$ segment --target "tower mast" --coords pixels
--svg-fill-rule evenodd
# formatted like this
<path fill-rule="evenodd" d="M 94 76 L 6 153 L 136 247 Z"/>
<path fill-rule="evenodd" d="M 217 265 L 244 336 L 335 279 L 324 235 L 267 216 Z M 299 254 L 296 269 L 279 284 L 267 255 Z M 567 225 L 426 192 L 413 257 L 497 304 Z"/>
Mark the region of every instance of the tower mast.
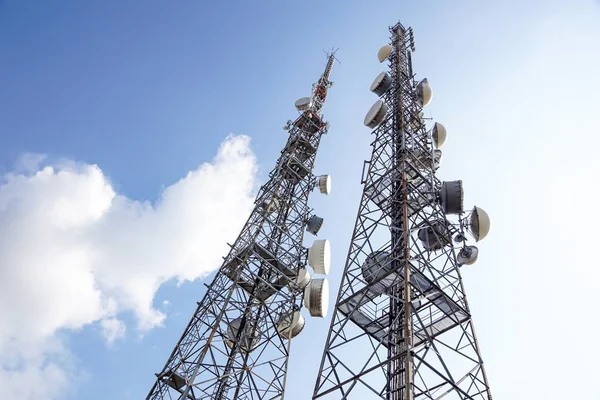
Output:
<path fill-rule="evenodd" d="M 398 23 L 390 28 L 391 43 L 382 47 L 378 54 L 379 62 L 388 61 L 389 70 L 379 74 L 370 89 L 380 97 L 367 114 L 365 122 L 375 136 L 371 158 L 365 165 L 362 181 L 364 187 L 353 235 L 312 399 L 364 399 L 409 400 L 492 399 L 461 276 L 461 267 L 476 262 L 478 248 L 467 244 L 467 235 L 478 241 L 487 235 L 490 225 L 488 215 L 477 206 L 469 212 L 464 211 L 462 181 L 441 182 L 435 175 L 441 161 L 441 148 L 446 138 L 446 129 L 437 122 L 427 128 L 422 109 L 430 102 L 432 95 L 427 79 L 416 81 L 412 69 L 411 56 L 415 49 L 412 29 Z"/>
<path fill-rule="evenodd" d="M 335 57 L 332 52 L 328 55 L 326 69 L 314 87 L 311 96 L 300 98 L 295 104 L 300 114 L 294 121 L 290 120 L 284 128 L 289 131 L 289 137 L 268 180 L 259 190 L 253 211 L 200 302 L 192 318 L 156 380 L 146 399 L 281 399 L 284 393 L 291 339 L 304 329 L 305 320 L 300 311 L 303 302 L 312 317 L 325 317 L 327 310 L 328 285 L 326 278 L 312 279 L 306 265 L 310 265 L 316 275 L 326 275 L 329 270 L 330 249 L 328 240 L 316 240 L 310 249 L 303 248 L 304 230 L 316 235 L 324 220 L 311 212 L 308 203 L 309 195 L 316 187 L 324 194 L 329 194 L 331 182 L 329 175 L 315 176 L 312 171 L 321 138 L 329 130 L 321 112 L 331 83 L 329 79 Z"/>

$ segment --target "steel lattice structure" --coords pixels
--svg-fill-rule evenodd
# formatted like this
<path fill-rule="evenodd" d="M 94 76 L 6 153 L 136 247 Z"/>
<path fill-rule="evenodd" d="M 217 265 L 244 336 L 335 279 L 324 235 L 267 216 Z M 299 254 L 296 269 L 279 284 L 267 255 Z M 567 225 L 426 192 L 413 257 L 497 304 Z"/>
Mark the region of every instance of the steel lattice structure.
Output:
<path fill-rule="evenodd" d="M 442 156 L 439 148 L 445 139 L 445 129 L 437 122 L 431 130 L 426 129 L 422 108 L 432 98 L 427 80 L 417 81 L 412 71 L 411 55 L 414 50 L 413 32 L 399 23 L 391 27 L 391 44 L 380 49 L 379 60 L 388 60 L 390 71 L 380 74 L 370 89 L 381 97 L 364 120 L 367 126 L 374 127 L 371 159 L 364 164 L 362 181 L 364 187 L 353 235 L 312 399 L 369 399 L 380 398 L 390 400 L 445 399 L 492 399 L 461 276 L 460 266 L 473 263 L 478 255 L 477 247 L 466 245 L 467 233 L 478 240 L 487 234 L 490 223 L 486 213 L 478 207 L 469 212 L 463 212 L 462 181 L 442 182 L 434 176 Z"/>
<path fill-rule="evenodd" d="M 268 180 L 259 190 L 253 211 L 198 306 L 191 320 L 157 379 L 146 399 L 278 399 L 283 398 L 291 340 L 304 326 L 304 320 L 298 312 L 304 297 L 303 289 L 308 281 L 304 267 L 311 251 L 303 247 L 305 226 L 316 234 L 322 222 L 320 218 L 313 215 L 308 203 L 310 193 L 316 186 L 327 195 L 330 185 L 329 176 L 314 176 L 312 170 L 321 138 L 328 131 L 328 124 L 324 122 L 321 110 L 331 83 L 329 79 L 335 56 L 330 54 L 323 74 L 313 88 L 311 97 L 298 100 L 296 104 L 301 113 L 295 121 L 288 121 L 289 138 Z M 321 260 L 329 255 L 328 242 L 321 240 Z"/>

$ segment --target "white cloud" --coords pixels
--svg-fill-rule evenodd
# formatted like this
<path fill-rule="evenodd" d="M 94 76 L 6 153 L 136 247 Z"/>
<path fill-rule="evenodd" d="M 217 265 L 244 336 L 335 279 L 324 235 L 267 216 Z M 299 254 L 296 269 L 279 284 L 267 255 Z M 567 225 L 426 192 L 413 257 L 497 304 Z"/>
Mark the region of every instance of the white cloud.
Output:
<path fill-rule="evenodd" d="M 221 146 L 214 161 L 204 164 L 164 190 L 155 204 L 133 200 L 115 192 L 107 178 L 97 166 L 64 162 L 32 171 L 32 166 L 44 159 L 30 156 L 23 163 L 29 174 L 13 173 L 0 177 L 0 311 L 3 319 L 0 332 L 0 398 L 55 398 L 67 385 L 73 362 L 65 359 L 69 354 L 56 337 L 56 331 L 63 329 L 76 330 L 98 321 L 109 344 L 125 334 L 125 326 L 116 317 L 121 311 L 132 311 L 137 321 L 137 328 L 142 331 L 160 325 L 165 315 L 152 306 L 154 295 L 161 284 L 174 278 L 181 282 L 205 276 L 219 266 L 222 257 L 227 251 L 227 242 L 234 239 L 251 209 L 255 187 L 256 161 L 249 147 L 249 137 L 231 135 Z M 33 381 L 42 382 L 25 394 L 22 388 Z"/>
<path fill-rule="evenodd" d="M 115 318 L 106 318 L 101 321 L 101 325 L 105 339 L 108 344 L 113 344 L 116 340 L 124 337 L 126 329 L 125 324 L 121 321 Z"/>

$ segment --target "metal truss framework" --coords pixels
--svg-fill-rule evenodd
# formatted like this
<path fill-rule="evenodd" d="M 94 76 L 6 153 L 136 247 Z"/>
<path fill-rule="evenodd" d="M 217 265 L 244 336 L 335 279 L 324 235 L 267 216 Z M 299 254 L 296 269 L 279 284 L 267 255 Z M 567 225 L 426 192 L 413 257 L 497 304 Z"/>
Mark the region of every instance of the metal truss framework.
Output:
<path fill-rule="evenodd" d="M 461 211 L 454 221 L 450 220 L 439 201 L 442 184 L 435 175 L 442 154 L 434 148 L 432 135 L 423 122 L 419 86 L 412 73 L 411 56 L 414 46 L 411 28 L 406 29 L 400 23 L 390 27 L 392 48 L 389 58 L 391 85 L 382 98 L 390 109 L 374 133 L 371 159 L 364 165 L 362 182 L 364 187 L 354 231 L 312 399 L 385 399 L 390 400 L 437 399 L 492 399 L 462 281 L 457 256 L 459 250 L 465 246 L 465 226 L 469 216 Z"/>
<path fill-rule="evenodd" d="M 297 282 L 298 273 L 307 261 L 307 249 L 303 248 L 304 229 L 311 212 L 307 202 L 319 179 L 311 173 L 322 135 L 327 134 L 328 126 L 320 112 L 331 84 L 329 79 L 335 55 L 329 54 L 324 74 L 313 87 L 310 104 L 294 122 L 288 121 L 289 138 L 268 180 L 259 190 L 253 211 L 213 280 L 184 332 L 148 395 L 146 399 L 277 399 L 283 397 L 291 342 L 291 328 L 287 337 L 278 333 L 277 326 L 302 304 L 303 292 Z"/>

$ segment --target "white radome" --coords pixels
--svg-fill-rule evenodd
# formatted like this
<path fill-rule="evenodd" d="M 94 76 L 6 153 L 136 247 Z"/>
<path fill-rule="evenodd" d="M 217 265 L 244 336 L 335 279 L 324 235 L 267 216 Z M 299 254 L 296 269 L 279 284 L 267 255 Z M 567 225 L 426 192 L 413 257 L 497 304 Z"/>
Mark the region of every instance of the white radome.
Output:
<path fill-rule="evenodd" d="M 299 271 L 296 282 L 301 289 L 305 289 L 308 285 L 312 279 L 311 275 L 307 269 L 302 267 Z"/>
<path fill-rule="evenodd" d="M 304 306 L 308 309 L 311 316 L 324 318 L 327 315 L 329 298 L 329 286 L 327 278 L 320 279 L 315 279 L 306 287 L 304 295 Z"/>
<path fill-rule="evenodd" d="M 311 107 L 312 105 L 312 99 L 309 97 L 302 97 L 295 102 L 295 106 L 299 111 L 303 111 Z"/>
<path fill-rule="evenodd" d="M 331 190 L 331 179 L 330 175 L 323 175 L 319 177 L 319 189 L 321 193 L 326 195 L 330 194 Z"/>
<path fill-rule="evenodd" d="M 482 208 L 475 206 L 472 211 L 470 221 L 470 225 L 471 231 L 475 237 L 476 241 L 479 241 L 485 238 L 489 232 L 491 224 L 490 216 Z"/>
<path fill-rule="evenodd" d="M 374 128 L 378 126 L 383 120 L 389 108 L 385 102 L 381 100 L 377 100 L 370 109 L 367 114 L 364 120 L 365 125 L 370 128 Z"/>
<path fill-rule="evenodd" d="M 315 240 L 312 246 L 309 250 L 308 255 L 308 261 L 309 265 L 313 268 L 314 272 L 319 275 L 328 275 L 330 268 L 330 256 L 331 254 L 329 241 L 326 238 L 321 240 Z"/>
<path fill-rule="evenodd" d="M 371 91 L 379 96 L 381 96 L 387 92 L 391 85 L 392 81 L 391 77 L 388 73 L 384 71 L 379 74 L 375 79 L 371 85 L 370 88 Z"/>
<path fill-rule="evenodd" d="M 437 121 L 434 125 L 432 132 L 432 136 L 433 142 L 436 148 L 441 148 L 444 144 L 446 142 L 447 134 L 446 128 L 440 123 L 438 122 Z"/>
<path fill-rule="evenodd" d="M 427 106 L 430 102 L 432 98 L 432 90 L 428 82 L 427 77 L 417 84 L 417 93 L 419 97 L 419 101 L 423 107 Z"/>
<path fill-rule="evenodd" d="M 378 59 L 380 63 L 384 62 L 389 56 L 391 53 L 393 49 L 391 45 L 388 44 L 381 47 L 378 52 Z"/>
<path fill-rule="evenodd" d="M 305 327 L 305 319 L 299 311 L 295 311 L 291 314 L 283 315 L 279 320 L 277 326 L 277 331 L 280 337 L 285 339 L 292 338 L 296 337 Z"/>

